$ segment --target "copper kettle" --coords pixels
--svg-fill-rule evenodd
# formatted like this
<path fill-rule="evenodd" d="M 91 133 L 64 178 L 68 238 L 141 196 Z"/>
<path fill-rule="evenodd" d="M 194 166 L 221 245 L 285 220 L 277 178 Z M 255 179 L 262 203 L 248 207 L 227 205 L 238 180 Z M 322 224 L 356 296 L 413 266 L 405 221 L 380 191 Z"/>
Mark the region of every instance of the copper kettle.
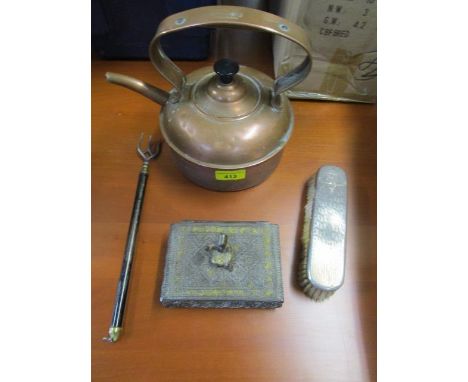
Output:
<path fill-rule="evenodd" d="M 293 114 L 289 100 L 284 92 L 304 79 L 311 69 L 311 52 L 309 39 L 304 30 L 287 20 L 272 14 L 254 9 L 234 6 L 209 6 L 193 9 L 172 15 L 163 20 L 150 44 L 149 53 L 152 62 L 156 68 L 174 87 L 169 93 L 144 82 L 121 74 L 105 73 L 109 82 L 126 87 L 139 93 L 161 105 L 159 124 L 163 137 L 173 153 L 177 164 L 186 177 L 202 187 L 220 191 L 235 191 L 255 186 L 265 180 L 273 171 L 279 162 L 283 148 L 289 139 L 293 128 Z M 211 27 L 234 27 L 255 29 L 272 33 L 284 37 L 297 44 L 306 51 L 305 59 L 287 74 L 274 80 L 263 73 L 227 59 L 218 60 L 213 67 L 204 67 L 186 75 L 163 52 L 160 41 L 163 36 L 169 33 L 200 26 Z"/>

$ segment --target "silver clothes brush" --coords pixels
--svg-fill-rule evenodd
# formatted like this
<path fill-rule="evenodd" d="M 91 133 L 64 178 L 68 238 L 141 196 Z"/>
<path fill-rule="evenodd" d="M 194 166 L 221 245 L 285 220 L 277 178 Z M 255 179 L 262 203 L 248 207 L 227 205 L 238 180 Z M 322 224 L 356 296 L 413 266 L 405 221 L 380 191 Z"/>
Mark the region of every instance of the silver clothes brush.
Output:
<path fill-rule="evenodd" d="M 323 166 L 318 171 L 307 183 L 307 200 L 305 211 L 302 242 L 303 246 L 302 259 L 299 272 L 299 282 L 305 294 L 316 301 L 322 301 L 330 296 L 341 287 L 344 281 L 347 202 L 347 181 L 345 172 L 341 168 L 334 166 Z"/>

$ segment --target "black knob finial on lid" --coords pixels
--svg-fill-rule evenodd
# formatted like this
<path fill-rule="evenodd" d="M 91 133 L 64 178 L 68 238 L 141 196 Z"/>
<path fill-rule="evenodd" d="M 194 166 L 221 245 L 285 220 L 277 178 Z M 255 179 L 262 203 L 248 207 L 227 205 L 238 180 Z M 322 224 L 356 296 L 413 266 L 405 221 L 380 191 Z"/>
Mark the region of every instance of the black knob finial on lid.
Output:
<path fill-rule="evenodd" d="M 232 81 L 235 74 L 239 71 L 239 67 L 238 63 L 232 60 L 224 58 L 215 62 L 214 66 L 214 70 L 217 74 L 219 79 L 222 84 L 230 84 Z"/>

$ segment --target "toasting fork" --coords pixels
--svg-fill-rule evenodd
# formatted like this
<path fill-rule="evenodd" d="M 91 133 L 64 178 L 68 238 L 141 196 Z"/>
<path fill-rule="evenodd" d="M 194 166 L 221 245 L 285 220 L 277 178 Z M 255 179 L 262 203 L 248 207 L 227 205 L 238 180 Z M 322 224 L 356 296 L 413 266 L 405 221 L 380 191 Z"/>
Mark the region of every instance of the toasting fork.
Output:
<path fill-rule="evenodd" d="M 120 276 L 117 286 L 112 319 L 108 334 L 103 340 L 109 342 L 117 342 L 123 329 L 123 321 L 127 295 L 131 273 L 133 259 L 135 250 L 136 240 L 143 203 L 145 191 L 148 175 L 149 161 L 156 158 L 160 154 L 161 142 L 153 143 L 149 135 L 147 148 L 143 148 L 142 145 L 144 138 L 143 132 L 137 146 L 137 152 L 143 161 L 139 175 L 128 234 Z"/>

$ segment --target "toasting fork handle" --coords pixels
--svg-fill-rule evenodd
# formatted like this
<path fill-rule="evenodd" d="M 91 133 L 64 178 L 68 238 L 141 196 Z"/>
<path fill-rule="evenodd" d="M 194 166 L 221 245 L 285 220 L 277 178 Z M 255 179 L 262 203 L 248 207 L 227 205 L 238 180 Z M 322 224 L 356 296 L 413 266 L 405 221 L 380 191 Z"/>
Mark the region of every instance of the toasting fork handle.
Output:
<path fill-rule="evenodd" d="M 144 161 L 140 171 L 133 207 L 130 225 L 127 238 L 122 266 L 119 281 L 117 287 L 111 324 L 109 329 L 108 336 L 102 339 L 108 342 L 115 342 L 118 340 L 123 328 L 123 321 L 126 302 L 132 266 L 136 243 L 136 239 L 138 230 L 148 176 L 149 161 L 157 156 L 160 150 L 160 142 L 154 151 L 151 150 L 151 136 L 149 139 L 150 142 L 147 151 L 142 151 L 139 144 L 138 148 L 138 152 Z"/>

